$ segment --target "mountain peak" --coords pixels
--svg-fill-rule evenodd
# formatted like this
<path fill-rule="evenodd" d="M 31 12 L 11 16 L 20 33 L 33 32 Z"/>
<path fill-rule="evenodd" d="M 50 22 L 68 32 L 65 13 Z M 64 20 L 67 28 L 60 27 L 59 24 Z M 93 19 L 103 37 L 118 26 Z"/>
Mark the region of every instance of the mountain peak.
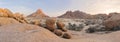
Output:
<path fill-rule="evenodd" d="M 45 15 L 43 11 L 41 10 L 43 9 L 37 9 L 39 10 L 35 10 L 37 11 L 35 12 L 30 15 L 27 16 L 29 17 L 40 18 L 50 17 L 46 15 Z"/>
<path fill-rule="evenodd" d="M 42 10 L 43 9 L 39 9 L 34 13 L 43 14 L 44 14 Z"/>

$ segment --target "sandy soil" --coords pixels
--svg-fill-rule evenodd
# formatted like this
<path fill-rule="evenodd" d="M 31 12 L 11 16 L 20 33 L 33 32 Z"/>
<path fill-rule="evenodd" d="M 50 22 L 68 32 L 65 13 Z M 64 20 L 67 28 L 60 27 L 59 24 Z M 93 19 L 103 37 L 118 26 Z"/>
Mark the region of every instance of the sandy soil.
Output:
<path fill-rule="evenodd" d="M 120 33 L 119 35 L 120 31 L 110 33 L 106 34 L 98 34 L 96 33 L 90 34 L 82 32 L 70 31 L 71 35 L 72 33 L 73 38 L 70 40 L 73 40 L 75 42 L 81 42 L 79 41 L 84 42 L 120 42 L 119 37 L 120 37 Z"/>

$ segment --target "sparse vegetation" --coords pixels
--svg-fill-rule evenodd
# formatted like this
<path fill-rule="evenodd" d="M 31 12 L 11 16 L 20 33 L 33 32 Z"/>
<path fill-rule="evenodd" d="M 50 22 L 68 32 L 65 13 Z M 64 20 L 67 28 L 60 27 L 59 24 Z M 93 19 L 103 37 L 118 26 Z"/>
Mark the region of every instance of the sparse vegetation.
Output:
<path fill-rule="evenodd" d="M 83 24 L 79 24 L 78 26 L 75 24 L 67 23 L 69 24 L 69 28 L 67 29 L 71 30 L 80 31 L 84 28 L 84 25 Z"/>

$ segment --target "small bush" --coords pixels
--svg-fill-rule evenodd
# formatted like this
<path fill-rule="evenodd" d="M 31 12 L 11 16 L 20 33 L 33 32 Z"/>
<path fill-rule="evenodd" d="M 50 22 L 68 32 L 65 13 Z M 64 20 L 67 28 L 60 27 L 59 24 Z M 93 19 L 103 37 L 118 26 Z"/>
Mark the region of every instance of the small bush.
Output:
<path fill-rule="evenodd" d="M 88 33 L 100 32 L 105 31 L 105 27 L 101 25 L 94 25 L 96 26 L 91 26 L 85 31 Z"/>

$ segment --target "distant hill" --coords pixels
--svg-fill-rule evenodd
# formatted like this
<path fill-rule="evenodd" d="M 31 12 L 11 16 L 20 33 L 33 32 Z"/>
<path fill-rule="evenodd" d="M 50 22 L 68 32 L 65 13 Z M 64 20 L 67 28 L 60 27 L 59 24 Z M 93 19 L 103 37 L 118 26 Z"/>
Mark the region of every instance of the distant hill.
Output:
<path fill-rule="evenodd" d="M 71 12 L 73 11 L 68 11 L 64 14 L 60 16 L 57 17 L 60 18 L 70 18 L 75 19 L 73 18 L 79 19 L 83 19 L 92 17 L 91 16 L 91 15 L 81 11 L 76 10 L 78 11 Z"/>
<path fill-rule="evenodd" d="M 71 12 L 73 11 L 68 11 L 64 14 L 60 16 L 57 17 L 60 18 L 64 18 L 77 19 L 103 19 L 104 20 L 108 18 L 108 15 L 106 14 L 101 13 L 93 15 L 80 11 L 76 10 L 78 11 Z"/>
<path fill-rule="evenodd" d="M 45 15 L 41 9 L 38 9 L 37 11 L 27 16 L 28 17 L 39 18 L 45 18 L 50 16 Z"/>

